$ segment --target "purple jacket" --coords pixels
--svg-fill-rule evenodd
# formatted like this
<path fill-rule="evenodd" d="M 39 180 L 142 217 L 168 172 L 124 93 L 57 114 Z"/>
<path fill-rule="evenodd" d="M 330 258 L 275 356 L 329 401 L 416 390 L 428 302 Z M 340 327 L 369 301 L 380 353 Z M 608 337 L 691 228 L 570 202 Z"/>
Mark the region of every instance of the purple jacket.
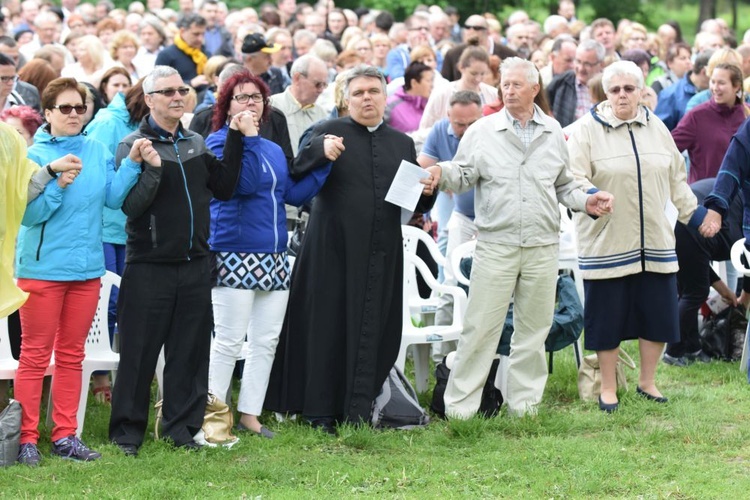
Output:
<path fill-rule="evenodd" d="M 745 120 L 745 114 L 744 105 L 738 104 L 733 106 L 719 105 L 712 99 L 697 106 L 687 113 L 671 133 L 680 152 L 687 149 L 690 160 L 689 183 L 706 178 L 716 177 L 731 139 Z"/>
<path fill-rule="evenodd" d="M 427 102 L 427 98 L 407 94 L 402 87 L 394 94 L 388 98 L 385 114 L 385 122 L 392 127 L 404 133 L 412 132 L 419 129 L 419 124 Z"/>

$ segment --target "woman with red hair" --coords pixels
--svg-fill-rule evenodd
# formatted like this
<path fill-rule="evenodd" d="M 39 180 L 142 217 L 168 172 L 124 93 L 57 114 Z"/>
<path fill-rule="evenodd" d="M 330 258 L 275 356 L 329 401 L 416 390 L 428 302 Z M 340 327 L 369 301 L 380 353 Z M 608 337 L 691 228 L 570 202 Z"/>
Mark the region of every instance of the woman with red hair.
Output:
<path fill-rule="evenodd" d="M 303 178 L 295 181 L 290 177 L 286 159 L 280 146 L 258 135 L 258 127 L 270 116 L 269 89 L 261 79 L 245 71 L 233 75 L 222 85 L 215 108 L 213 124 L 214 131 L 206 140 L 207 145 L 220 159 L 232 115 L 249 110 L 256 116 L 255 133 L 243 138 L 244 148 L 240 176 L 234 196 L 228 201 L 211 200 L 210 247 L 216 258 L 216 280 L 212 291 L 215 325 L 215 338 L 212 346 L 209 369 L 209 390 L 223 400 L 228 393 L 236 360 L 240 358 L 246 334 L 250 348 L 246 359 L 237 408 L 241 414 L 237 427 L 266 438 L 273 438 L 275 434 L 260 424 L 258 417 L 262 410 L 271 369 L 287 305 L 290 281 L 290 264 L 288 259 L 285 203 L 296 206 L 306 203 L 320 190 L 331 168 L 330 162 L 338 156 L 333 138 L 323 137 L 325 154 L 315 159 L 320 166 Z"/>
<path fill-rule="evenodd" d="M 33 138 L 37 130 L 43 123 L 42 116 L 29 106 L 14 106 L 4 110 L 0 114 L 0 121 L 6 123 L 15 129 L 23 138 L 28 148 L 34 143 Z"/>

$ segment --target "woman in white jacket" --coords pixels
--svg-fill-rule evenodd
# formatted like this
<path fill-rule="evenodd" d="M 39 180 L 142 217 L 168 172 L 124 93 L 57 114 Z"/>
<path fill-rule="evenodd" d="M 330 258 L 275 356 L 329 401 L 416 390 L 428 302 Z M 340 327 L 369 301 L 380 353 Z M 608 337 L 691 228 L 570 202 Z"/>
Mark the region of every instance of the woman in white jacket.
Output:
<path fill-rule="evenodd" d="M 682 223 L 697 227 L 703 222 L 706 210 L 699 206 L 687 183 L 684 162 L 666 127 L 658 118 L 639 103 L 644 85 L 642 72 L 633 62 L 621 61 L 608 66 L 603 73 L 602 84 L 608 99 L 592 109 L 569 139 L 570 163 L 576 178 L 589 188 L 596 187 L 612 193 L 617 201 L 613 213 L 596 219 L 576 214 L 579 257 L 585 291 L 585 348 L 596 351 L 601 368 L 602 380 L 599 408 L 610 413 L 618 408 L 617 388 L 615 371 L 621 340 L 638 339 L 641 362 L 637 393 L 646 399 L 660 403 L 668 402 L 656 386 L 655 371 L 665 343 L 679 340 L 676 274 L 678 269 L 673 228 L 676 219 Z"/>

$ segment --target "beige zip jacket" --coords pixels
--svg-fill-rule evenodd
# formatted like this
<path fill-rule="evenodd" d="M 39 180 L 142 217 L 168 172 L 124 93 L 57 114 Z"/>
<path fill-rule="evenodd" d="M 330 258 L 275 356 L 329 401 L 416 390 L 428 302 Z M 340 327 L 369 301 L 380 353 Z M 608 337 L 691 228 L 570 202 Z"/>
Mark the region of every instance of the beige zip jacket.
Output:
<path fill-rule="evenodd" d="M 706 209 L 697 205 L 697 201 L 686 181 L 685 164 L 666 126 L 653 114 L 642 106 L 634 120 L 623 121 L 616 118 L 608 101 L 596 106 L 592 112 L 580 119 L 580 125 L 568 140 L 571 168 L 575 176 L 587 189 L 595 186 L 614 195 L 614 213 L 596 219 L 586 216 L 575 215 L 580 270 L 584 279 L 604 279 L 620 277 L 645 271 L 661 273 L 675 273 L 678 269 L 675 247 L 674 228 L 667 213 L 675 208 L 667 208 L 668 201 L 676 207 L 677 220 L 697 228 L 705 217 Z"/>
<path fill-rule="evenodd" d="M 480 240 L 520 247 L 531 247 L 559 244 L 560 214 L 558 202 L 575 211 L 584 211 L 588 196 L 569 170 L 567 146 L 559 123 L 546 115 L 535 105 L 534 119 L 540 123 L 528 148 L 524 147 L 514 130 L 511 117 L 506 109 L 477 121 L 465 132 L 453 161 L 437 163 L 442 169 L 439 188 L 461 193 L 475 186 L 475 222 Z"/>

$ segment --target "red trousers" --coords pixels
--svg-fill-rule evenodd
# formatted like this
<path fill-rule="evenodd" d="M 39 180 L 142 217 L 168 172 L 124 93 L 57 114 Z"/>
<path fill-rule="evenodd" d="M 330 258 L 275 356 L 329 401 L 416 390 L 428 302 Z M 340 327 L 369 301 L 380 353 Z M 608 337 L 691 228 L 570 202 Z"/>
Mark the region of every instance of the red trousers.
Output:
<path fill-rule="evenodd" d="M 38 429 L 42 388 L 44 373 L 49 364 L 53 349 L 55 356 L 55 368 L 51 390 L 53 406 L 52 415 L 55 426 L 51 436 L 53 441 L 76 433 L 77 425 L 77 413 L 82 381 L 82 363 L 85 352 L 85 343 L 97 306 L 100 288 L 100 278 L 85 281 L 61 282 L 27 279 L 18 279 L 18 286 L 31 295 L 20 310 L 22 330 L 21 353 L 15 381 L 15 398 L 22 404 L 21 444 L 38 442 L 39 434 Z"/>

